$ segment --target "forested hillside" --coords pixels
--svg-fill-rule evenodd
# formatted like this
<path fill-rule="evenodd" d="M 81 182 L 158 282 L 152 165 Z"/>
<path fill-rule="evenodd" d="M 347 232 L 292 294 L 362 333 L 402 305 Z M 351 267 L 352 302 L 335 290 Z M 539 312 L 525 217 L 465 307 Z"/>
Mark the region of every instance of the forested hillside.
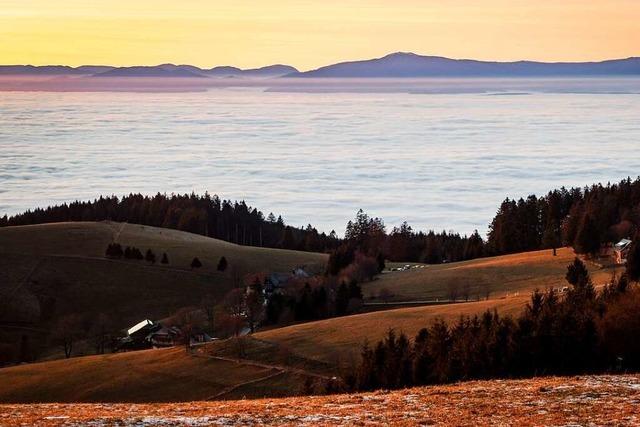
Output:
<path fill-rule="evenodd" d="M 249 206 L 244 202 L 232 202 L 206 193 L 202 196 L 194 194 L 168 195 L 159 193 L 154 196 L 144 196 L 140 194 L 130 194 L 121 198 L 114 196 L 104 197 L 91 201 L 77 201 L 67 204 L 35 209 L 13 216 L 0 218 L 0 226 L 24 225 L 60 222 L 111 220 L 180 230 L 203 235 L 243 245 L 322 252 L 329 251 L 340 243 L 335 234 L 320 233 L 310 225 L 305 228 L 297 228 L 286 225 L 281 216 L 277 217 L 271 212 L 267 217 L 257 209 Z"/>
<path fill-rule="evenodd" d="M 634 236 L 637 226 L 640 222 L 640 178 L 633 181 L 629 178 L 616 184 L 596 184 L 591 187 L 553 190 L 543 197 L 530 196 L 518 201 L 507 199 L 503 202 L 491 224 L 488 236 L 488 251 L 495 254 L 511 253 L 556 247 L 563 245 L 573 246 L 579 254 L 597 253 L 603 244 L 617 241 L 622 238 Z"/>

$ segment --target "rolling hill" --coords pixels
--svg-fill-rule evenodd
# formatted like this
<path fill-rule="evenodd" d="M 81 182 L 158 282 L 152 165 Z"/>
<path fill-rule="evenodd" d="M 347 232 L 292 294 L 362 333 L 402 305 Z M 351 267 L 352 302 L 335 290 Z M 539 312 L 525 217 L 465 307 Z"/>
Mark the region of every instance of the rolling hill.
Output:
<path fill-rule="evenodd" d="M 3 385 L 0 389 L 0 401 L 11 402 L 160 402 L 240 398 L 244 397 L 285 396 L 299 392 L 305 376 L 268 367 L 188 355 L 182 347 L 166 349 L 151 350 L 67 359 L 12 367 L 0 370 Z"/>
<path fill-rule="evenodd" d="M 575 254 L 571 248 L 559 248 L 555 257 L 551 250 L 546 250 L 499 256 L 454 263 L 434 265 L 424 265 L 404 271 L 391 271 L 381 275 L 377 280 L 363 284 L 364 297 L 377 297 L 384 288 L 392 293 L 391 301 L 440 300 L 449 299 L 453 287 L 458 299 L 466 299 L 465 293 L 473 300 L 486 297 L 487 292 L 491 298 L 508 296 L 519 292 L 527 295 L 535 289 L 560 288 L 566 286 L 565 277 L 567 265 L 573 261 Z M 593 279 L 598 283 L 603 283 L 610 278 L 614 268 L 604 268 L 589 263 Z M 390 267 L 401 266 L 405 263 L 391 263 Z"/>
<path fill-rule="evenodd" d="M 435 77 L 535 77 L 618 76 L 622 75 L 635 76 L 640 75 L 640 58 L 632 58 L 594 62 L 570 63 L 549 63 L 529 61 L 505 62 L 482 61 L 465 59 L 453 59 L 436 56 L 425 56 L 404 52 L 396 52 L 380 58 L 367 60 L 344 62 L 319 68 L 315 70 L 287 75 L 287 77 L 320 78 L 412 78 Z"/>
<path fill-rule="evenodd" d="M 430 325 L 434 320 L 441 318 L 447 321 L 454 321 L 462 315 L 471 316 L 495 309 L 502 314 L 516 315 L 521 312 L 535 289 L 545 290 L 551 287 L 560 289 L 566 285 L 565 277 L 567 265 L 576 257 L 570 248 L 561 248 L 555 258 L 550 250 L 531 252 L 479 259 L 456 263 L 436 265 L 384 274 L 377 280 L 362 284 L 366 301 L 369 295 L 377 295 L 380 289 L 386 288 L 395 294 L 394 298 L 404 302 L 437 299 L 447 299 L 449 284 L 470 284 L 470 301 L 435 305 L 411 306 L 384 310 L 388 306 L 383 304 L 380 311 L 328 319 L 260 332 L 254 335 L 258 339 L 276 343 L 295 350 L 299 355 L 311 359 L 333 363 L 337 360 L 348 362 L 357 357 L 364 342 L 374 343 L 380 339 L 391 329 L 404 332 L 411 338 L 422 328 Z M 588 264 L 593 280 L 597 287 L 609 281 L 615 269 Z M 491 291 L 488 301 L 483 293 L 484 282 Z M 391 301 L 388 308 L 399 306 Z"/>
<path fill-rule="evenodd" d="M 0 233 L 0 294 L 3 298 L 0 320 L 5 326 L 2 335 L 14 330 L 13 339 L 20 339 L 21 335 L 28 334 L 37 347 L 48 346 L 43 336 L 60 317 L 70 314 L 85 316 L 89 318 L 104 314 L 111 318 L 114 330 L 127 327 L 145 318 L 158 319 L 169 316 L 181 307 L 199 305 L 205 296 L 215 299 L 221 298 L 232 286 L 232 269 L 244 273 L 286 271 L 301 265 L 324 265 L 327 255 L 321 254 L 243 246 L 180 231 L 129 224 L 104 222 L 88 223 L 63 223 L 1 228 Z M 135 246 L 144 252 L 148 249 L 154 250 L 159 261 L 161 253 L 168 253 L 169 265 L 121 259 L 108 259 L 103 256 L 107 245 L 114 241 L 126 246 Z M 224 272 L 217 271 L 217 262 L 223 255 L 228 260 L 229 268 Z M 204 265 L 198 269 L 190 269 L 190 262 L 196 256 Z"/>
<path fill-rule="evenodd" d="M 15 384 L 8 392 L 0 395 L 1 402 L 20 395 L 20 401 L 51 401 L 53 394 L 60 401 L 110 401 L 114 395 L 132 401 L 157 401 L 203 399 L 214 395 L 218 398 L 257 397 L 277 392 L 292 394 L 298 392 L 308 377 L 335 375 L 339 367 L 356 361 L 364 341 L 372 343 L 383 337 L 389 329 L 405 332 L 410 338 L 437 318 L 453 321 L 462 315 L 472 315 L 495 309 L 502 314 L 518 314 L 529 299 L 531 289 L 562 285 L 567 264 L 574 258 L 570 249 L 561 249 L 555 258 L 548 250 L 429 267 L 385 274 L 378 280 L 365 285 L 365 293 L 373 291 L 371 287 L 387 286 L 407 297 L 420 298 L 445 292 L 448 283 L 457 280 L 489 280 L 496 286 L 489 300 L 391 309 L 317 321 L 261 331 L 242 340 L 243 362 L 228 363 L 236 358 L 237 343 L 232 340 L 221 341 L 201 347 L 196 354 L 187 356 L 182 348 L 101 356 L 94 356 L 0 369 L 0 381 Z M 83 280 L 91 280 L 91 272 L 101 271 L 101 275 L 110 275 L 121 270 L 97 270 L 98 266 L 110 262 L 99 258 L 103 245 L 113 239 L 169 252 L 172 264 L 184 275 L 162 282 L 165 272 L 156 278 L 162 287 L 145 284 L 149 276 L 140 276 L 141 288 L 154 295 L 152 302 L 142 303 L 135 291 L 117 288 L 120 300 L 134 299 L 133 303 L 118 303 L 129 310 L 151 312 L 161 303 L 166 308 L 176 300 L 183 304 L 189 303 L 188 298 L 198 296 L 198 282 L 192 277 L 213 277 L 214 273 L 192 273 L 187 266 L 194 252 L 206 260 L 224 253 L 231 261 L 242 258 L 258 269 L 269 268 L 280 269 L 304 262 L 324 262 L 325 255 L 245 247 L 176 231 L 127 224 L 103 223 L 73 223 L 8 228 L 0 231 L 0 242 L 11 241 L 15 251 L 29 253 L 53 262 L 52 267 L 41 270 L 44 275 L 52 274 L 60 279 L 64 264 L 61 260 L 75 260 L 71 254 L 84 253 L 95 254 L 94 258 L 78 258 L 86 270 Z M 185 394 L 179 387 L 150 387 L 148 378 L 133 373 L 127 382 L 118 379 L 122 370 L 180 371 L 179 365 L 190 366 L 197 372 L 203 359 L 209 358 L 203 379 L 181 374 L 180 379 L 185 385 L 193 382 L 194 394 Z M 113 381 L 86 391 L 86 384 L 77 379 L 86 377 L 85 372 L 102 372 L 104 378 L 112 371 Z M 217 389 L 204 379 L 216 376 L 216 369 L 222 369 L 223 389 L 231 388 L 234 392 L 209 391 Z M 14 281 L 30 271 L 22 257 L 13 262 Z M 611 270 L 591 266 L 596 283 L 601 283 L 610 277 Z M 98 303 L 108 301 L 109 307 L 118 307 L 101 292 Z M 68 271 L 77 275 L 81 264 L 71 264 Z M 68 255 L 57 257 L 43 255 L 55 251 Z M 137 268 L 153 271 L 159 267 L 144 265 Z M 67 378 L 65 387 L 56 385 L 60 378 Z M 176 292 L 170 283 L 181 282 Z M 35 380 L 40 381 L 37 389 L 31 386 Z M 42 376 L 41 372 L 49 372 L 49 380 Z M 175 381 L 167 375 L 161 381 Z M 36 394 L 38 389 L 46 390 L 46 394 Z M 205 262 L 204 270 L 214 268 Z M 256 384 L 250 382 L 256 378 L 262 378 Z M 89 299 L 94 308 L 98 302 Z M 164 367 L 175 362 L 175 368 Z M 99 280 L 95 286 L 105 286 Z"/>

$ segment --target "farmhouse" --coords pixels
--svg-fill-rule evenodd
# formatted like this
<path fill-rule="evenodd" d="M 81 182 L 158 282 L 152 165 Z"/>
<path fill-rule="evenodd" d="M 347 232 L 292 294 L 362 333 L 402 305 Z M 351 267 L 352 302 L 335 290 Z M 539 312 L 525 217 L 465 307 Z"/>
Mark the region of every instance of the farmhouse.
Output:
<path fill-rule="evenodd" d="M 305 279 L 312 276 L 306 271 L 305 267 L 295 267 L 291 272 L 285 273 L 274 272 L 265 277 L 264 284 L 264 292 L 266 296 L 276 293 L 280 292 L 287 284 L 290 280 L 298 278 Z"/>
<path fill-rule="evenodd" d="M 158 322 L 154 322 L 148 319 L 146 319 L 127 329 L 127 336 L 120 339 L 119 350 L 129 350 L 149 348 L 169 347 L 181 344 L 184 340 L 184 335 L 180 328 L 173 326 L 165 326 Z M 213 340 L 207 333 L 196 328 L 191 331 L 189 339 L 190 344 L 209 342 Z"/>
<path fill-rule="evenodd" d="M 623 239 L 615 244 L 613 248 L 613 253 L 614 259 L 616 264 L 623 265 L 621 264 L 626 264 L 629 251 L 632 241 L 628 239 Z"/>

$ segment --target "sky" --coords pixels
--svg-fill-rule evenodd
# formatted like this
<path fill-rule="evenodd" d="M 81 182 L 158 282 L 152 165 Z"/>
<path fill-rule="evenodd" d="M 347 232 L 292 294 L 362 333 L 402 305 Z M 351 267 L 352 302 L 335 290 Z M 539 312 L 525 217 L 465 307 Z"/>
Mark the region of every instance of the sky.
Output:
<path fill-rule="evenodd" d="M 84 64 L 133 65 L 151 65 L 170 62 L 201 66 L 232 65 L 248 68 L 277 63 L 286 63 L 305 70 L 345 60 L 367 59 L 398 51 L 411 51 L 419 54 L 490 60 L 582 61 L 640 56 L 640 0 L 285 0 L 4 0 L 0 0 L 0 64 L 62 64 L 75 66 Z"/>

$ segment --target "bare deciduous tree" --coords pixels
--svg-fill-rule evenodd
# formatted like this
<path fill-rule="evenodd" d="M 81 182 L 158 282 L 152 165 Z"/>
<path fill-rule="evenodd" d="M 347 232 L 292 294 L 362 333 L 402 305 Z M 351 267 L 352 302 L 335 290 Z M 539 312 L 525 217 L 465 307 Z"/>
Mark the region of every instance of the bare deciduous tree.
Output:
<path fill-rule="evenodd" d="M 69 314 L 60 318 L 51 331 L 51 336 L 54 341 L 63 347 L 64 353 L 66 358 L 70 358 L 72 354 L 74 344 L 80 336 L 82 332 L 82 320 L 80 316 L 73 314 Z"/>

